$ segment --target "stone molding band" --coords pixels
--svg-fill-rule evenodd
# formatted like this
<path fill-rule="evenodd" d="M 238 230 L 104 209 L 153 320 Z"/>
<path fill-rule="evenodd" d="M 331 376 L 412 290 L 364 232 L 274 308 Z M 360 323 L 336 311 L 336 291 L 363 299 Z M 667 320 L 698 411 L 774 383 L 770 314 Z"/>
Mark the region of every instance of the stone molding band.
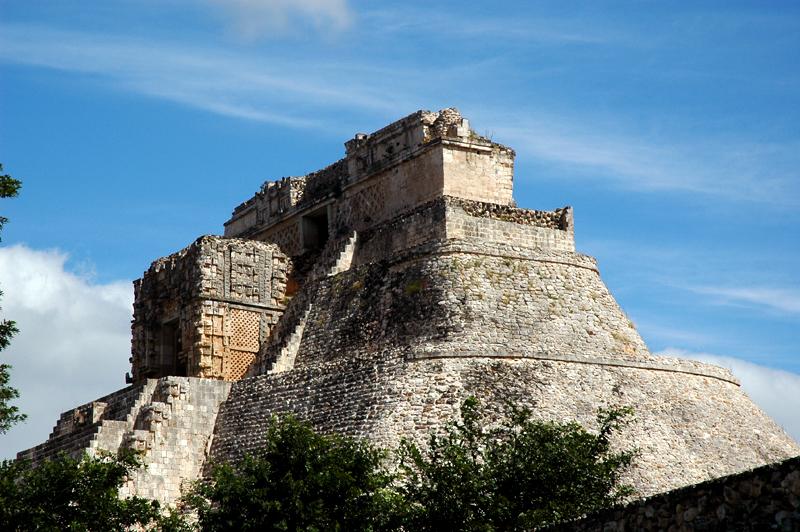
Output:
<path fill-rule="evenodd" d="M 411 262 L 434 256 L 442 256 L 462 254 L 522 260 L 538 262 L 558 264 L 586 269 L 599 274 L 599 270 L 593 257 L 573 252 L 564 252 L 565 256 L 560 256 L 552 252 L 544 252 L 539 248 L 514 248 L 503 250 L 497 249 L 485 244 L 479 247 L 472 245 L 461 239 L 446 239 L 426 243 L 407 248 L 393 257 L 390 263 L 394 265 Z"/>
<path fill-rule="evenodd" d="M 599 274 L 598 268 L 570 260 L 545 257 L 527 256 L 520 254 L 512 254 L 495 251 L 482 251 L 463 249 L 465 248 L 447 249 L 444 248 L 437 251 L 432 252 L 431 255 L 437 255 L 441 256 L 445 255 L 466 254 L 471 255 L 522 260 L 536 262 L 557 264 L 586 269 Z"/>
<path fill-rule="evenodd" d="M 415 353 L 407 356 L 407 360 L 412 361 L 446 358 L 490 358 L 513 359 L 529 359 L 627 368 L 669 372 L 685 374 L 710 378 L 740 386 L 740 381 L 723 368 L 705 365 L 709 369 L 697 368 L 689 368 L 685 366 L 686 361 L 666 358 L 665 360 L 674 360 L 678 363 L 674 365 L 661 362 L 637 361 L 631 361 L 592 356 L 577 356 L 573 355 L 540 353 L 515 355 L 511 354 L 500 354 L 484 352 L 466 351 L 442 352 L 438 350 L 426 353 Z"/>
<path fill-rule="evenodd" d="M 235 308 L 238 307 L 245 309 L 267 310 L 271 311 L 282 312 L 286 309 L 284 307 L 276 306 L 269 304 L 259 303 L 255 303 L 238 300 L 232 298 L 218 297 L 206 299 L 212 302 L 228 304 Z M 199 298 L 195 298 L 195 302 L 201 302 L 205 299 Z"/>

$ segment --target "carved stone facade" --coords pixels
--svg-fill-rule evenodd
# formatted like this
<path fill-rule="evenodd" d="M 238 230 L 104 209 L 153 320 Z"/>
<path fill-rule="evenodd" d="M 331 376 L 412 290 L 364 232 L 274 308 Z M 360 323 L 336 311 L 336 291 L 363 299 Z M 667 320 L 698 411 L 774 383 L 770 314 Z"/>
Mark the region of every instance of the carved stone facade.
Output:
<path fill-rule="evenodd" d="M 128 382 L 140 383 L 147 379 L 173 375 L 236 380 L 244 375 L 284 310 L 288 259 L 276 246 L 254 241 L 205 236 L 179 252 L 154 262 L 141 279 L 134 283 L 135 300 L 132 327 L 132 374 Z"/>
<path fill-rule="evenodd" d="M 698 362 L 654 356 L 602 281 L 595 259 L 576 252 L 572 208 L 538 211 L 517 208 L 512 197 L 514 151 L 477 135 L 455 109 L 437 112 L 418 111 L 374 133 L 357 135 L 345 144 L 346 157 L 317 173 L 266 183 L 225 222 L 225 237 L 204 237 L 180 252 L 155 262 L 137 283 L 133 330 L 133 387 L 64 414 L 47 443 L 20 454 L 43 460 L 57 450 L 140 448 L 148 452 L 158 443 L 160 451 L 150 462 L 156 473 L 137 476 L 130 492 L 152 494 L 158 484 L 169 487 L 163 500 L 173 501 L 181 481 L 195 477 L 206 457 L 233 461 L 264 443 L 266 420 L 274 413 L 292 412 L 324 431 L 360 436 L 391 448 L 404 436 L 420 440 L 452 418 L 465 397 L 473 394 L 499 412 L 508 400 L 531 407 L 540 419 L 577 420 L 591 428 L 598 407 L 632 405 L 638 419 L 615 444 L 642 450 L 627 478 L 644 496 L 718 477 L 800 454 L 800 446 L 750 401 L 728 370 Z M 173 446 L 189 437 L 209 444 L 189 459 Z M 179 379 L 188 392 L 164 393 L 164 379 Z M 173 456 L 187 467 L 161 464 L 156 457 Z"/>

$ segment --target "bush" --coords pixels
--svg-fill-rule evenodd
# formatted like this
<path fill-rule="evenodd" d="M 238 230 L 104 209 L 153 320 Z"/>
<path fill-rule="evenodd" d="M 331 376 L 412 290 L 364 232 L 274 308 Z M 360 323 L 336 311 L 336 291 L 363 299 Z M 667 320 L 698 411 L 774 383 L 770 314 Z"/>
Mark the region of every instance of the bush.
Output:
<path fill-rule="evenodd" d="M 432 434 L 424 450 L 409 440 L 402 441 L 393 475 L 384 468 L 388 454 L 351 438 L 317 434 L 309 425 L 290 417 L 271 419 L 264 448 L 236 464 L 217 464 L 208 480 L 199 482 L 186 500 L 189 507 L 197 511 L 202 530 L 526 530 L 580 516 L 585 513 L 616 504 L 632 493 L 632 489 L 619 481 L 634 456 L 634 451 L 611 452 L 609 437 L 628 421 L 630 408 L 598 412 L 599 433 L 591 433 L 578 424 L 534 421 L 529 410 L 510 407 L 505 418 L 495 428 L 487 428 L 477 401 L 473 397 L 462 404 L 460 421 L 450 422 L 441 434 Z"/>
<path fill-rule="evenodd" d="M 392 478 L 381 466 L 384 453 L 363 442 L 341 436 L 318 434 L 307 424 L 289 416 L 282 418 L 272 418 L 269 424 L 265 448 L 252 455 L 248 455 L 236 465 L 220 464 L 214 467 L 209 480 L 197 483 L 193 491 L 184 501 L 197 512 L 199 524 L 203 530 L 299 530 L 320 531 L 343 530 L 378 530 L 387 528 L 386 519 L 394 513 L 390 509 L 393 503 L 392 493 L 388 488 Z"/>
<path fill-rule="evenodd" d="M 632 493 L 632 487 L 620 483 L 620 475 L 631 463 L 635 451 L 611 452 L 609 439 L 611 434 L 621 428 L 632 413 L 630 409 L 600 411 L 598 415 L 599 433 L 590 433 L 576 422 L 562 423 L 532 420 L 530 410 L 511 407 L 505 419 L 495 428 L 485 428 L 485 420 L 475 399 L 470 397 L 461 407 L 461 421 L 449 423 L 442 435 L 431 435 L 428 447 L 422 450 L 406 439 L 401 446 L 400 489 L 407 513 L 401 519 L 408 530 L 524 530 L 581 516 L 588 512 L 617 504 Z"/>
<path fill-rule="evenodd" d="M 122 530 L 134 528 L 156 528 L 160 530 L 179 530 L 186 526 L 178 516 L 163 516 L 158 502 L 138 497 L 119 499 L 119 489 L 133 470 L 141 465 L 138 456 L 132 453 L 123 453 L 119 457 L 105 456 L 94 458 L 86 456 L 79 460 L 63 455 L 34 467 L 27 461 L 0 461 L 0 529 L 9 531 L 46 530 L 86 530 L 99 531 Z"/>

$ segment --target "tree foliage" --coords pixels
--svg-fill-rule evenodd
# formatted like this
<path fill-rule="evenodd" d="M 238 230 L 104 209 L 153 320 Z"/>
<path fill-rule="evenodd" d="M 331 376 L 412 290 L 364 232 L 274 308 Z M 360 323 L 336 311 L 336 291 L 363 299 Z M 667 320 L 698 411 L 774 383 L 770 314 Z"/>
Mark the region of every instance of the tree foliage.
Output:
<path fill-rule="evenodd" d="M 575 517 L 619 502 L 633 491 L 621 483 L 620 476 L 634 456 L 634 451 L 612 452 L 609 437 L 623 426 L 632 412 L 626 408 L 598 413 L 599 432 L 589 432 L 577 423 L 558 423 L 533 420 L 529 410 L 510 407 L 505 419 L 489 429 L 476 399 L 468 399 L 461 407 L 461 420 L 449 423 L 441 434 L 432 434 L 425 449 L 406 439 L 397 454 L 399 461 L 390 476 L 386 469 L 388 455 L 354 439 L 316 434 L 308 425 L 291 417 L 271 419 L 264 449 L 234 465 L 225 464 L 215 467 L 209 480 L 198 483 L 187 504 L 197 510 L 202 530 L 508 530 L 525 530 Z"/>
<path fill-rule="evenodd" d="M 401 446 L 400 489 L 408 513 L 401 519 L 409 530 L 524 530 L 577 517 L 591 511 L 616 504 L 632 493 L 630 486 L 621 484 L 620 476 L 631 463 L 635 451 L 612 452 L 609 437 L 622 427 L 632 413 L 631 409 L 600 410 L 597 420 L 601 430 L 597 433 L 589 432 L 576 422 L 562 423 L 534 420 L 529 410 L 511 407 L 499 425 L 487 429 L 485 417 L 474 397 L 463 402 L 460 421 L 450 422 L 443 434 L 431 436 L 425 450 L 407 439 Z"/>
<path fill-rule="evenodd" d="M 10 385 L 10 365 L 0 362 L 0 434 L 7 432 L 13 425 L 24 420 L 26 416 L 18 411 L 18 407 L 11 405 L 10 402 L 19 397 L 18 390 Z M 0 165 L 0 198 L 9 198 L 17 196 L 21 186 L 21 182 L 7 174 L 2 174 L 4 166 Z M 0 351 L 4 350 L 9 344 L 12 338 L 18 331 L 16 324 L 13 320 L 1 319 L 0 324 Z M 0 231 L 9 220 L 5 217 L 0 215 Z M 3 293 L 0 289 L 0 299 Z"/>
<path fill-rule="evenodd" d="M 388 489 L 391 479 L 381 465 L 384 453 L 364 442 L 336 435 L 320 435 L 307 424 L 288 416 L 283 418 L 272 418 L 269 424 L 265 446 L 255 454 L 247 456 L 235 466 L 223 463 L 214 467 L 210 480 L 198 483 L 185 502 L 198 513 L 199 524 L 203 530 L 304 530 L 311 531 L 360 530 L 377 530 L 386 528 L 385 517 L 391 514 L 392 494 Z"/>
<path fill-rule="evenodd" d="M 404 439 L 392 465 L 386 452 L 353 438 L 316 433 L 310 426 L 290 416 L 270 419 L 264 447 L 235 464 L 216 464 L 209 478 L 197 482 L 181 504 L 197 515 L 193 526 L 176 513 L 163 514 L 157 502 L 137 497 L 119 499 L 119 489 L 141 461 L 136 453 L 76 460 L 63 455 L 34 467 L 24 461 L 0 461 L 0 530 L 102 530 L 155 529 L 167 531 L 201 530 L 306 530 L 310 531 L 447 530 L 482 531 L 526 530 L 566 520 L 616 504 L 633 492 L 621 482 L 621 475 L 631 463 L 635 451 L 612 451 L 611 435 L 623 427 L 632 414 L 629 408 L 599 411 L 597 432 L 590 432 L 575 422 L 563 423 L 533 420 L 529 410 L 511 407 L 501 421 L 489 425 L 475 398 L 463 402 L 460 420 L 450 422 L 441 432 L 433 434 L 424 448 Z"/>
<path fill-rule="evenodd" d="M 21 181 L 18 180 L 7 174 L 2 174 L 4 165 L 0 164 L 0 198 L 7 198 L 16 197 L 21 187 Z M 8 220 L 6 217 L 0 216 L 0 231 Z"/>
<path fill-rule="evenodd" d="M 18 406 L 9 403 L 20 396 L 18 390 L 9 384 L 10 378 L 10 371 L 11 366 L 7 364 L 0 364 L 0 434 L 4 434 L 15 424 L 25 420 L 27 416 L 19 411 Z M 10 330 L 17 332 L 12 322 L 8 322 L 4 320 L 0 326 L 0 334 L 3 334 Z"/>
<path fill-rule="evenodd" d="M 35 467 L 25 460 L 0 462 L 0 530 L 9 531 L 48 530 L 104 531 L 148 528 L 169 531 L 186 529 L 183 520 L 176 515 L 163 515 L 158 502 L 138 497 L 119 498 L 119 489 L 133 470 L 141 465 L 136 454 L 130 453 L 115 457 L 107 456 L 77 460 L 64 455 L 52 460 L 45 461 Z"/>

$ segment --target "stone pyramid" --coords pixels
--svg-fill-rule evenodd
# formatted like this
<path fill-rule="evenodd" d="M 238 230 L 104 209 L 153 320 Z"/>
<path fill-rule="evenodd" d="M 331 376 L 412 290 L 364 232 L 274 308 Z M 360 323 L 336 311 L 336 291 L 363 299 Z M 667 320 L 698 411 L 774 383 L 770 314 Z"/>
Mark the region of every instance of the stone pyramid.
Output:
<path fill-rule="evenodd" d="M 142 450 L 148 467 L 130 481 L 127 491 L 171 502 L 178 496 L 183 483 L 198 477 L 209 460 L 233 460 L 258 447 L 265 439 L 265 420 L 274 413 L 292 412 L 321 429 L 365 438 L 392 448 L 404 435 L 421 439 L 457 414 L 461 400 L 472 394 L 499 414 L 509 402 L 530 406 L 538 417 L 560 421 L 577 420 L 591 428 L 598 408 L 628 405 L 635 409 L 636 419 L 615 444 L 641 450 L 628 479 L 645 496 L 798 455 L 800 446 L 748 399 L 735 378 L 725 369 L 697 362 L 652 355 L 603 282 L 595 259 L 575 251 L 572 208 L 538 211 L 517 208 L 512 198 L 514 150 L 477 135 L 455 108 L 437 112 L 418 111 L 371 134 L 358 134 L 345 144 L 346 157 L 319 172 L 269 182 L 233 212 L 222 237 L 203 236 L 183 251 L 156 261 L 136 284 L 129 387 L 63 414 L 48 442 L 19 454 L 39 461 L 62 449 L 74 453 L 127 446 Z"/>

